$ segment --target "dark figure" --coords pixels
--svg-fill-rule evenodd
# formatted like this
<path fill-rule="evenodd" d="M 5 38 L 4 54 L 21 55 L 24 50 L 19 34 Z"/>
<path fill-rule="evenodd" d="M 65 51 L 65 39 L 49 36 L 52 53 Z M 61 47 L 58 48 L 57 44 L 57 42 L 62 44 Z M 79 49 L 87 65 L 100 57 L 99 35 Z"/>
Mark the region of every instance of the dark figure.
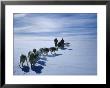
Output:
<path fill-rule="evenodd" d="M 36 53 L 36 49 L 33 49 L 33 52 Z"/>
<path fill-rule="evenodd" d="M 57 47 L 58 40 L 57 39 L 57 38 L 54 39 L 55 47 Z"/>
<path fill-rule="evenodd" d="M 58 48 L 54 47 L 50 47 L 50 49 L 49 49 L 52 55 L 52 53 L 53 51 L 55 55 L 55 51 L 58 51 Z"/>
<path fill-rule="evenodd" d="M 32 65 L 35 65 L 36 61 L 35 54 L 32 52 L 31 52 L 27 54 L 31 54 L 27 56 L 29 56 L 29 61 L 32 67 Z"/>
<path fill-rule="evenodd" d="M 57 45 L 58 47 L 63 48 L 64 48 L 64 42 L 63 37 L 62 39 Z"/>
<path fill-rule="evenodd" d="M 43 48 L 43 53 L 44 55 L 48 55 L 49 49 L 50 48 Z"/>
<path fill-rule="evenodd" d="M 61 41 L 60 41 L 57 46 L 60 47 L 62 47 Z"/>
<path fill-rule="evenodd" d="M 64 39 L 62 38 L 61 42 L 60 40 L 61 44 L 61 47 L 64 48 Z"/>
<path fill-rule="evenodd" d="M 26 60 L 27 64 L 28 67 L 28 63 L 26 55 L 22 54 L 20 57 L 20 66 L 22 63 L 22 67 L 24 66 L 23 63 L 24 64 Z"/>

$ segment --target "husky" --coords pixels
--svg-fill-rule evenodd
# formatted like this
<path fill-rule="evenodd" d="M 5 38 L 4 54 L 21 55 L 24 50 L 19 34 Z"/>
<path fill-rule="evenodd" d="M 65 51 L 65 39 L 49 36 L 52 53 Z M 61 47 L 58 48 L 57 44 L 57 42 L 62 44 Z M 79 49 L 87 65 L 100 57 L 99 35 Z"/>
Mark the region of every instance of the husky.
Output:
<path fill-rule="evenodd" d="M 51 55 L 53 51 L 54 53 L 55 54 L 56 54 L 55 51 L 58 51 L 58 48 L 56 47 L 50 47 L 49 50 L 51 53 Z"/>
<path fill-rule="evenodd" d="M 40 56 L 43 55 L 43 48 L 40 48 L 38 51 Z"/>
<path fill-rule="evenodd" d="M 35 65 L 36 61 L 35 55 L 32 51 L 29 56 L 29 61 L 32 67 L 32 65 Z"/>
<path fill-rule="evenodd" d="M 20 66 L 22 63 L 22 68 L 24 63 L 26 60 L 27 64 L 28 67 L 28 63 L 26 55 L 22 54 L 20 57 Z"/>
<path fill-rule="evenodd" d="M 39 52 L 34 49 L 32 50 L 34 51 L 29 51 L 28 54 L 29 61 L 32 67 L 33 64 L 34 66 L 35 64 L 39 58 Z"/>
<path fill-rule="evenodd" d="M 44 54 L 48 55 L 49 49 L 50 48 L 43 48 L 43 50 Z"/>
<path fill-rule="evenodd" d="M 28 58 L 30 58 L 30 55 L 34 52 L 30 51 L 28 53 Z"/>

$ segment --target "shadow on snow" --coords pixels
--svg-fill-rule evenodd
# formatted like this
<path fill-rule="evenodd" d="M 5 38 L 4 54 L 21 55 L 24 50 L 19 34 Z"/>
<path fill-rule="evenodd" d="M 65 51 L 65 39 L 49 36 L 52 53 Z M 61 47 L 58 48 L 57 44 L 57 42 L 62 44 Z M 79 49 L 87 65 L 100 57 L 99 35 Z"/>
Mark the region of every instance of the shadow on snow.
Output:
<path fill-rule="evenodd" d="M 39 60 L 42 60 L 47 61 L 47 58 L 43 57 L 45 58 L 41 58 L 40 56 Z"/>
<path fill-rule="evenodd" d="M 49 55 L 46 57 L 54 57 L 59 56 L 64 54 L 52 54 L 54 55 Z"/>
<path fill-rule="evenodd" d="M 71 50 L 73 49 L 69 49 L 67 50 Z"/>
<path fill-rule="evenodd" d="M 20 69 L 23 69 L 21 70 L 25 72 L 28 73 L 30 69 L 29 66 L 24 66 Z"/>
<path fill-rule="evenodd" d="M 39 74 L 42 73 L 42 70 L 44 67 L 40 65 L 37 66 L 33 65 L 31 66 L 31 70 L 36 72 L 36 74 L 39 73 Z"/>
<path fill-rule="evenodd" d="M 38 61 L 37 63 L 43 66 L 46 66 L 46 62 L 42 61 Z"/>

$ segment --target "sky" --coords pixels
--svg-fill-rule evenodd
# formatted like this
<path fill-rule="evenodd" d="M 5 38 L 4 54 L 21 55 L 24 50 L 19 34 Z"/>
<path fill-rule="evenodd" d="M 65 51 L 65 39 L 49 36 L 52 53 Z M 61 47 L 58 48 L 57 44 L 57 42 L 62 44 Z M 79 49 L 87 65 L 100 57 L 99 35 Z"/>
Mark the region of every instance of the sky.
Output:
<path fill-rule="evenodd" d="M 64 35 L 68 35 L 66 36 L 70 35 L 81 34 L 81 35 L 84 34 L 96 34 L 97 24 L 97 14 L 95 13 L 15 13 L 14 16 L 14 34 L 17 35 L 15 34 L 22 35 L 20 34 L 25 35 L 32 35 L 45 36 L 52 35 L 54 35 L 52 36 L 61 34 Z"/>

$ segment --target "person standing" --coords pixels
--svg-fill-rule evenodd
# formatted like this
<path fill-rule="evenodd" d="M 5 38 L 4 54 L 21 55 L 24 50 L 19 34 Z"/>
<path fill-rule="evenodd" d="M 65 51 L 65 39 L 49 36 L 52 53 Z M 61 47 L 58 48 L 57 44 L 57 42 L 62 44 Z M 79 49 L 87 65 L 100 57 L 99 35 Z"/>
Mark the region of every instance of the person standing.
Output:
<path fill-rule="evenodd" d="M 55 47 L 57 47 L 57 46 L 58 41 L 56 37 L 54 40 Z"/>
<path fill-rule="evenodd" d="M 64 39 L 62 37 L 61 43 L 61 45 L 64 49 Z"/>

